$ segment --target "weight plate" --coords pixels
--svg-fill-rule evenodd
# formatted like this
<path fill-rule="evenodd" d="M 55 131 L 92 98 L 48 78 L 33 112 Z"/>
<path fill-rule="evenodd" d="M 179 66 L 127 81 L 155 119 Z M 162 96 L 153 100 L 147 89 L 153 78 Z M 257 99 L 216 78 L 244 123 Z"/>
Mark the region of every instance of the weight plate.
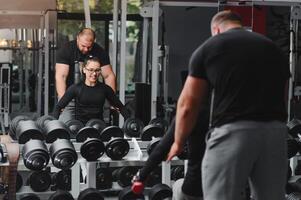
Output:
<path fill-rule="evenodd" d="M 24 144 L 31 139 L 43 140 L 45 139 L 43 134 L 39 128 L 37 127 L 35 122 L 31 120 L 28 120 L 24 121 L 20 121 L 17 127 L 16 132 L 16 136 L 18 140 L 19 144 Z"/>
<path fill-rule="evenodd" d="M 51 178 L 50 174 L 46 171 L 37 171 L 30 174 L 29 178 L 28 182 L 33 191 L 38 192 L 42 192 L 47 191 L 51 184 Z"/>
<path fill-rule="evenodd" d="M 150 189 L 149 194 L 149 200 L 162 200 L 166 198 L 171 198 L 172 196 L 172 189 L 168 186 L 165 184 L 158 184 L 154 186 Z"/>
<path fill-rule="evenodd" d="M 80 192 L 80 193 L 77 200 L 102 200 L 104 199 L 101 193 L 101 192 L 94 188 L 88 188 L 84 190 Z"/>
<path fill-rule="evenodd" d="M 56 189 L 64 190 L 66 191 L 70 191 L 71 189 L 71 170 L 69 169 L 65 170 L 61 170 L 53 175 L 52 179 L 52 183 L 55 185 Z"/>
<path fill-rule="evenodd" d="M 104 190 L 104 189 L 108 189 L 112 188 L 113 179 L 112 174 L 112 173 L 108 168 L 100 167 L 102 168 L 97 168 L 96 173 L 96 188 Z"/>
<path fill-rule="evenodd" d="M 154 138 L 147 146 L 147 154 L 150 155 L 154 149 L 159 143 L 161 139 L 162 138 Z"/>
<path fill-rule="evenodd" d="M 164 135 L 164 131 L 163 128 L 150 124 L 152 125 L 148 125 L 144 127 L 141 133 L 141 136 L 140 137 L 142 141 L 151 141 L 153 137 L 162 137 Z"/>
<path fill-rule="evenodd" d="M 88 138 L 99 138 L 99 134 L 98 130 L 92 127 L 83 127 L 83 128 L 79 130 L 76 136 L 76 141 L 79 142 L 83 142 Z"/>
<path fill-rule="evenodd" d="M 129 137 L 140 137 L 141 132 L 144 126 L 143 122 L 140 120 L 136 118 L 129 118 L 124 122 L 123 129 L 125 134 Z"/>
<path fill-rule="evenodd" d="M 52 143 L 58 139 L 65 139 L 70 140 L 70 133 L 68 127 L 62 122 L 58 120 L 53 120 L 46 123 L 44 123 L 44 128 L 46 135 L 46 143 Z"/>
<path fill-rule="evenodd" d="M 66 124 L 66 125 L 69 129 L 70 130 L 72 138 L 76 138 L 75 137 L 80 129 L 84 127 L 84 125 L 81 121 L 74 119 L 72 119 L 64 123 Z"/>
<path fill-rule="evenodd" d="M 150 124 L 155 125 L 160 127 L 166 132 L 168 128 L 168 123 L 165 119 L 158 117 L 151 119 L 149 123 Z"/>
<path fill-rule="evenodd" d="M 52 116 L 48 115 L 44 115 L 44 116 L 39 117 L 36 121 L 37 126 L 39 127 L 41 131 L 44 131 L 44 126 L 47 122 L 48 121 L 55 120 L 57 119 Z"/>
<path fill-rule="evenodd" d="M 113 137 L 123 138 L 124 137 L 124 133 L 123 133 L 122 129 L 116 126 L 109 126 L 104 129 L 103 130 L 100 134 L 100 138 L 101 140 L 106 142 L 107 141 L 108 141 Z"/>
<path fill-rule="evenodd" d="M 106 148 L 105 151 L 108 157 L 109 157 L 113 160 L 120 160 L 125 156 L 128 154 L 130 148 L 129 144 L 127 140 L 122 138 L 115 138 L 106 144 Z"/>
<path fill-rule="evenodd" d="M 121 200 L 144 200 L 145 198 L 143 194 L 136 194 L 132 192 L 131 187 L 132 186 L 127 186 L 129 187 L 125 187 L 122 191 L 121 190 L 118 196 L 118 199 Z"/>
<path fill-rule="evenodd" d="M 295 118 L 293 119 L 287 123 L 288 130 L 289 134 L 295 138 L 298 138 L 298 134 L 301 133 L 301 120 Z"/>
<path fill-rule="evenodd" d="M 40 200 L 40 198 L 35 194 L 31 193 L 28 193 L 20 195 L 20 200 Z"/>
<path fill-rule="evenodd" d="M 57 190 L 56 192 L 51 195 L 48 199 L 49 200 L 74 200 L 73 196 L 68 192 L 66 191 L 61 190 Z"/>
<path fill-rule="evenodd" d="M 130 166 L 126 166 L 124 167 L 123 167 L 119 169 L 118 168 L 117 175 L 117 180 L 118 184 L 122 187 L 126 187 L 131 185 L 132 184 L 131 181 L 133 177 L 137 173 L 138 169 L 137 167 Z"/>
<path fill-rule="evenodd" d="M 82 144 L 80 148 L 80 152 L 83 158 L 84 158 L 88 161 L 95 161 L 103 155 L 105 150 L 105 146 L 103 142 L 99 139 L 95 138 L 88 138 L 88 140 L 87 140 Z"/>
<path fill-rule="evenodd" d="M 16 129 L 20 121 L 24 121 L 29 120 L 31 119 L 27 116 L 23 115 L 18 115 L 20 116 L 16 116 L 11 122 L 9 126 L 9 134 L 13 139 L 17 139 L 16 136 Z"/>
<path fill-rule="evenodd" d="M 98 130 L 99 134 L 106 126 L 106 125 L 104 121 L 100 119 L 91 119 L 86 123 L 86 127 L 92 127 Z"/>

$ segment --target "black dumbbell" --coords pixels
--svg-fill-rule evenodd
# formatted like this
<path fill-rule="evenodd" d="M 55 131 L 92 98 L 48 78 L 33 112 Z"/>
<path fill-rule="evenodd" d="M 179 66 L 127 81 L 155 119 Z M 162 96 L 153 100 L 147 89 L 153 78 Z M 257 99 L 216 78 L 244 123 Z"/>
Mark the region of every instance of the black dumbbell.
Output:
<path fill-rule="evenodd" d="M 61 170 L 55 173 L 53 173 L 52 177 L 52 181 L 53 187 L 52 185 L 52 190 L 57 190 L 57 189 L 66 191 L 70 191 L 71 189 L 71 170 L 69 169 L 65 170 Z"/>
<path fill-rule="evenodd" d="M 101 192 L 94 188 L 88 188 L 84 190 L 80 192 L 80 193 L 77 200 L 102 200 L 104 199 L 103 196 Z"/>
<path fill-rule="evenodd" d="M 152 187 L 149 191 L 148 197 L 149 195 L 149 200 L 162 200 L 167 198 L 171 198 L 172 196 L 172 190 L 168 185 L 164 184 L 160 184 L 162 183 L 158 184 L 157 184 Z"/>
<path fill-rule="evenodd" d="M 65 139 L 57 139 L 56 141 L 52 143 L 49 149 L 50 157 L 54 166 L 60 169 L 68 169 L 70 168 L 76 163 L 77 159 L 77 154 L 72 143 L 69 140 Z"/>
<path fill-rule="evenodd" d="M 24 145 L 22 150 L 23 162 L 26 167 L 31 170 L 41 170 L 46 167 L 49 161 L 49 155 L 47 147 L 43 141 L 34 139 L 32 139 L 27 142 Z"/>
<path fill-rule="evenodd" d="M 136 118 L 127 118 L 129 119 L 125 120 L 123 127 L 124 132 L 126 136 L 131 137 L 136 137 L 136 138 L 140 137 L 141 132 L 144 126 L 143 122 L 140 120 Z"/>
<path fill-rule="evenodd" d="M 295 156 L 298 152 L 300 148 L 299 146 L 299 142 L 294 138 L 288 138 L 287 141 L 287 147 L 288 159 L 289 159 Z"/>
<path fill-rule="evenodd" d="M 101 168 L 97 168 L 96 173 L 96 188 L 104 190 L 104 189 L 108 189 L 112 188 L 113 179 L 112 177 L 112 173 L 110 169 L 103 167 L 99 167 Z"/>
<path fill-rule="evenodd" d="M 118 197 L 119 200 L 144 200 L 145 198 L 143 194 L 136 194 L 132 192 L 131 186 L 127 186 L 129 187 L 122 188 L 124 189 L 120 191 Z"/>
<path fill-rule="evenodd" d="M 39 128 L 45 133 L 46 137 L 46 143 L 53 143 L 55 140 L 60 139 L 65 139 L 69 140 L 70 138 L 70 132 L 68 127 L 62 122 L 56 119 L 52 116 L 46 115 L 43 116 L 38 118 L 36 122 Z"/>
<path fill-rule="evenodd" d="M 140 170 L 137 167 L 133 166 L 125 166 L 114 170 L 113 173 L 113 180 L 117 181 L 118 184 L 122 187 L 126 187 L 131 185 L 131 181 L 134 175 L 136 175 L 138 170 Z"/>
<path fill-rule="evenodd" d="M 75 139 L 78 132 L 78 131 L 84 127 L 84 125 L 81 121 L 74 119 L 72 119 L 70 120 L 66 122 L 65 121 L 65 125 L 69 128 L 71 135 L 70 133 L 70 138 Z"/>
<path fill-rule="evenodd" d="M 155 125 L 161 127 L 164 131 L 165 132 L 167 131 L 168 127 L 168 122 L 164 119 L 160 117 L 156 117 L 152 119 L 151 119 L 149 123 L 149 125 Z"/>
<path fill-rule="evenodd" d="M 39 128 L 33 120 L 29 119 L 29 117 L 22 115 L 20 116 L 18 116 L 13 119 L 10 125 L 10 130 L 9 132 L 11 137 L 15 139 L 17 139 L 20 144 L 25 144 L 28 140 L 33 139 L 44 140 L 45 138 L 43 134 Z"/>
<path fill-rule="evenodd" d="M 37 194 L 29 193 L 24 194 L 20 195 L 20 200 L 40 200 L 39 196 L 35 195 Z"/>
<path fill-rule="evenodd" d="M 153 138 L 151 142 L 147 145 L 147 154 L 150 155 L 158 144 L 160 143 L 161 139 L 162 138 Z"/>
<path fill-rule="evenodd" d="M 74 200 L 73 196 L 68 192 L 63 190 L 57 190 L 56 192 L 51 195 L 50 196 L 48 199 L 49 200 Z"/>
<path fill-rule="evenodd" d="M 171 169 L 171 180 L 174 180 L 175 181 L 179 179 L 184 177 L 184 166 L 182 165 L 178 165 L 180 166 L 173 166 Z"/>
<path fill-rule="evenodd" d="M 142 131 L 140 137 L 142 141 L 150 141 L 154 138 L 162 137 L 164 134 L 164 129 L 156 125 L 151 124 L 146 126 L 145 126 Z"/>
<path fill-rule="evenodd" d="M 51 184 L 51 177 L 49 172 L 44 170 L 42 171 L 38 171 L 32 172 L 29 176 L 27 180 L 28 185 L 32 188 L 33 191 L 38 192 L 42 192 L 47 191 Z"/>
<path fill-rule="evenodd" d="M 95 161 L 103 155 L 105 151 L 105 146 L 103 142 L 99 139 L 100 135 L 99 130 L 92 126 L 98 126 L 99 129 L 101 125 L 104 125 L 104 121 L 96 119 L 94 120 L 90 120 L 88 126 L 84 127 L 77 132 L 76 138 L 77 142 L 83 142 L 83 143 L 80 148 L 80 152 L 83 158 L 84 158 L 88 161 Z"/>
<path fill-rule="evenodd" d="M 76 141 L 79 142 L 83 142 L 88 138 L 99 138 L 100 133 L 106 126 L 106 125 L 102 120 L 98 119 L 91 119 L 86 123 L 85 127 L 82 128 L 77 132 L 76 137 Z"/>
<path fill-rule="evenodd" d="M 288 130 L 289 134 L 295 138 L 298 138 L 298 134 L 300 134 L 301 132 L 301 120 L 295 118 L 293 119 L 287 123 Z"/>
<path fill-rule="evenodd" d="M 107 142 L 106 144 L 105 151 L 108 157 L 109 157 L 113 160 L 120 160 L 125 156 L 128 154 L 130 147 L 128 142 L 125 138 L 124 140 L 124 135 L 123 130 L 116 126 L 110 126 L 108 127 L 107 127 L 102 131 L 100 135 L 100 139 L 105 142 Z"/>
<path fill-rule="evenodd" d="M 145 186 L 147 187 L 151 187 L 162 182 L 162 168 L 159 166 L 156 167 L 156 168 L 151 171 L 146 181 L 145 182 Z"/>
<path fill-rule="evenodd" d="M 92 127 L 98 130 L 99 134 L 106 126 L 106 125 L 104 121 L 100 119 L 90 119 L 86 124 L 85 126 L 88 127 Z"/>
<path fill-rule="evenodd" d="M 20 173 L 18 172 L 17 171 L 16 182 L 16 192 L 18 192 L 23 185 L 23 179 Z"/>
<path fill-rule="evenodd" d="M 287 200 L 300 200 L 301 198 L 301 193 L 296 192 L 292 192 L 292 193 L 287 194 L 285 198 Z"/>

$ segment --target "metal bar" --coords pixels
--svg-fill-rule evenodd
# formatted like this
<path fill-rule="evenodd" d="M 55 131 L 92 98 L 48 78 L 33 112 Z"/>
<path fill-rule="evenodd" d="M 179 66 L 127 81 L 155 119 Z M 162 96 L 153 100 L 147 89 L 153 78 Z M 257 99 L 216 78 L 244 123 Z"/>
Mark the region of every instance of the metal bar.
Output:
<path fill-rule="evenodd" d="M 87 27 L 91 28 L 91 20 L 90 13 L 89 0 L 83 0 L 84 7 L 85 21 L 85 27 Z"/>
<path fill-rule="evenodd" d="M 228 2 L 221 5 L 225 6 L 242 6 L 261 5 L 288 6 L 299 4 L 301 3 L 301 1 L 299 0 L 254 0 L 250 1 L 228 1 Z M 160 1 L 160 6 L 169 6 L 188 7 L 217 7 L 222 4 L 217 2 L 219 1 L 214 2 L 210 1 L 195 2 L 177 1 Z"/>
<path fill-rule="evenodd" d="M 125 78 L 126 62 L 126 30 L 127 10 L 127 0 L 123 0 L 122 2 L 121 0 L 121 31 L 120 36 L 121 34 L 120 49 L 120 69 L 119 67 L 120 72 L 119 93 L 119 98 L 121 101 L 121 102 L 125 103 L 125 88 L 126 82 Z M 124 122 L 124 119 L 121 117 L 119 117 L 119 126 L 122 127 Z"/>
<path fill-rule="evenodd" d="M 71 175 L 72 179 L 71 184 L 71 190 L 70 192 L 74 198 L 77 198 L 79 194 L 80 190 L 80 163 L 78 162 L 76 163 L 75 163 L 73 167 L 71 169 Z"/>
<path fill-rule="evenodd" d="M 57 13 L 57 17 L 58 19 L 67 20 L 85 20 L 85 17 L 83 13 Z M 102 21 L 113 21 L 114 15 L 114 14 L 102 14 L 90 13 L 91 20 Z M 127 19 L 130 21 L 141 21 L 144 19 L 138 14 L 127 14 Z M 114 7 L 113 9 L 113 13 L 114 13 Z"/>
<path fill-rule="evenodd" d="M 119 0 L 114 0 L 113 15 L 113 34 L 114 32 L 113 44 L 112 61 L 112 67 L 114 72 L 116 72 L 117 66 L 117 53 L 118 37 L 118 10 Z"/>
<path fill-rule="evenodd" d="M 163 91 L 164 101 L 167 106 L 168 103 L 168 76 L 169 72 L 168 74 L 169 69 L 168 67 L 169 53 L 169 49 L 166 45 L 164 48 L 165 48 L 165 54 L 163 58 L 163 71 L 162 69 L 163 73 Z"/>
<path fill-rule="evenodd" d="M 159 27 L 159 1 L 157 0 L 155 0 L 153 3 L 152 23 L 152 65 L 151 94 L 151 118 L 152 118 L 156 117 L 157 99 L 158 92 L 157 94 L 158 86 L 158 47 Z"/>
<path fill-rule="evenodd" d="M 291 17 L 290 22 L 290 45 L 289 62 L 290 70 L 292 74 L 292 75 L 289 80 L 288 98 L 288 121 L 292 120 L 291 119 L 291 106 L 293 95 L 293 86 L 295 79 L 295 48 L 294 44 L 295 40 L 296 20 Z M 292 5 L 291 10 L 292 11 L 294 7 Z"/>
<path fill-rule="evenodd" d="M 11 10 L 0 10 L 0 15 L 42 15 L 40 16 L 44 15 L 44 12 L 46 11 L 27 11 Z"/>
<path fill-rule="evenodd" d="M 87 187 L 90 188 L 96 188 L 96 162 L 87 162 Z"/>
<path fill-rule="evenodd" d="M 167 184 L 165 185 L 171 186 L 170 170 L 171 167 L 170 162 L 167 162 L 163 161 L 162 164 L 162 183 Z"/>
<path fill-rule="evenodd" d="M 49 24 L 49 12 L 51 11 L 48 11 L 45 15 L 45 35 L 44 50 L 45 54 L 44 71 L 45 72 L 44 75 L 44 115 L 48 115 L 49 109 L 49 33 L 50 29 Z"/>
<path fill-rule="evenodd" d="M 177 2 L 169 1 L 161 1 L 159 2 L 160 6 L 171 6 L 188 7 L 216 7 L 218 6 L 218 2 L 192 2 L 180 1 L 182 2 L 175 1 Z"/>
<path fill-rule="evenodd" d="M 44 42 L 43 38 L 44 22 L 44 16 L 42 16 L 40 20 L 40 29 L 38 32 L 39 49 L 38 62 L 38 77 L 37 94 L 37 99 L 38 97 L 37 104 L 37 115 L 40 116 L 41 116 L 42 112 L 42 90 L 43 72 L 43 40 Z"/>
<path fill-rule="evenodd" d="M 141 80 L 142 82 L 146 83 L 147 77 L 146 78 L 147 70 L 147 55 L 148 45 L 149 27 L 149 20 L 148 18 L 144 18 L 143 23 L 143 30 L 142 47 L 142 59 Z"/>

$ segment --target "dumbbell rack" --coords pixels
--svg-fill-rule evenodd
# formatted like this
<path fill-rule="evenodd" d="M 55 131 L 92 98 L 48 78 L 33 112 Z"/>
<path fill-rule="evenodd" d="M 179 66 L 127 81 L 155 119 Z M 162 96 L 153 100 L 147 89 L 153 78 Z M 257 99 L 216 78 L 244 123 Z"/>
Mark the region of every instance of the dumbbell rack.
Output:
<path fill-rule="evenodd" d="M 146 150 L 147 146 L 150 142 L 137 140 L 136 137 L 128 140 L 130 146 L 130 150 L 128 154 L 121 160 L 116 161 L 111 159 L 105 154 L 100 158 L 96 161 L 92 162 L 87 162 L 80 154 L 80 148 L 82 143 L 73 142 L 73 144 L 78 156 L 78 159 L 71 169 L 71 190 L 69 191 L 76 200 L 79 194 L 83 189 L 90 188 L 96 188 L 96 169 L 98 164 L 105 163 L 109 165 L 109 167 L 139 166 L 143 166 L 148 157 Z M 162 183 L 171 186 L 172 184 L 170 173 L 171 165 L 183 165 L 184 161 L 182 160 L 173 160 L 170 162 L 162 162 Z M 38 195 L 42 200 L 47 200 L 50 195 L 55 192 L 49 189 L 44 192 L 36 192 L 31 189 L 30 186 L 24 186 L 24 179 L 23 181 L 23 185 L 17 193 L 17 199 L 20 199 L 21 194 L 30 193 L 34 193 Z M 19 173 L 26 172 L 30 171 L 25 166 L 23 162 L 22 155 L 20 155 L 18 166 Z M 80 183 L 80 169 L 86 168 L 87 176 L 86 183 Z M 116 183 L 113 183 L 112 189 L 102 190 L 100 191 L 119 191 L 124 189 Z M 51 160 L 47 166 L 51 168 L 51 172 L 56 172 L 60 170 L 53 166 Z M 20 152 L 22 152 L 23 145 L 20 145 Z M 47 144 L 49 149 L 50 144 Z"/>

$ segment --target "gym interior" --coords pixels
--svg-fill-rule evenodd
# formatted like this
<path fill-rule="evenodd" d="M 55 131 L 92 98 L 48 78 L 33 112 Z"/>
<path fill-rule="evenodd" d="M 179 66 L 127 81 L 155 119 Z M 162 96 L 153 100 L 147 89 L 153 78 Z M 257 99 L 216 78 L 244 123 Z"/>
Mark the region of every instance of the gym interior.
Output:
<path fill-rule="evenodd" d="M 211 36 L 210 23 L 212 17 L 220 10 L 228 9 L 238 12 L 242 17 L 244 27 L 250 31 L 257 32 L 266 36 L 275 42 L 287 56 L 290 64 L 291 75 L 289 83 L 287 125 L 290 135 L 287 140 L 288 148 L 288 181 L 287 199 L 301 199 L 301 163 L 298 159 L 301 151 L 300 135 L 301 127 L 300 97 L 301 93 L 301 76 L 299 68 L 299 17 L 301 20 L 301 4 L 300 0 L 171 0 L 12 0 L 8 1 L 0 0 L 0 133 L 3 137 L 0 141 L 0 199 L 21 200 L 52 200 L 141 199 L 157 200 L 172 198 L 174 183 L 185 176 L 187 165 L 187 151 L 169 162 L 162 161 L 149 175 L 143 193 L 134 197 L 131 188 L 133 178 L 144 165 L 150 154 L 168 129 L 175 114 L 177 101 L 188 73 L 189 60 L 194 50 Z M 131 113 L 131 117 L 126 120 L 106 102 L 103 111 L 103 120 L 93 118 L 85 124 L 75 120 L 62 123 L 51 115 L 58 100 L 55 81 L 55 70 L 57 51 L 66 42 L 76 39 L 79 31 L 85 27 L 91 27 L 95 32 L 95 41 L 108 53 L 112 69 L 116 76 L 116 94 L 120 100 Z M 9 143 L 13 143 L 18 158 L 14 160 L 9 154 L 11 146 L 6 143 L 4 136 L 9 136 Z M 251 199 L 248 186 L 242 193 L 242 200 Z"/>

